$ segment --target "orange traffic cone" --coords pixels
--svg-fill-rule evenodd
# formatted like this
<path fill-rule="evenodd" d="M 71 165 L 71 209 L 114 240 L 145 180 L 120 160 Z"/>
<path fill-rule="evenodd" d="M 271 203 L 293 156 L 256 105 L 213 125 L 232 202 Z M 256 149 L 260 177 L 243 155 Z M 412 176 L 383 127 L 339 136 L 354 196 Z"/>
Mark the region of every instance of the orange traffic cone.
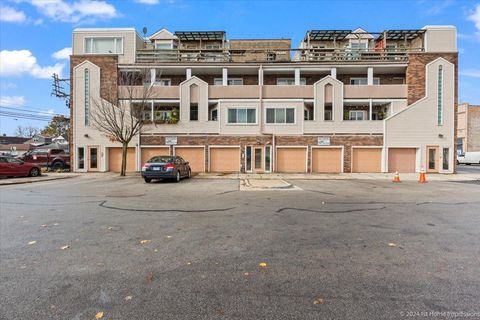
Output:
<path fill-rule="evenodd" d="M 396 183 L 401 182 L 400 179 L 400 177 L 398 171 L 396 171 L 394 176 L 393 181 L 394 182 Z"/>
<path fill-rule="evenodd" d="M 426 176 L 425 172 L 424 167 L 421 167 L 419 178 L 419 183 L 426 183 Z"/>

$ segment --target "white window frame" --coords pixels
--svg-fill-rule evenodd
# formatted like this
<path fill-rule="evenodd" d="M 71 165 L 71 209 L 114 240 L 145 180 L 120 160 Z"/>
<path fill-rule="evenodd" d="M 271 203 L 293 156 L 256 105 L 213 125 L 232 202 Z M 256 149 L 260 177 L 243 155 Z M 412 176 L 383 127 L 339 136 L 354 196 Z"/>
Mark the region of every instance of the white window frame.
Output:
<path fill-rule="evenodd" d="M 167 41 L 161 40 L 155 40 L 154 42 L 154 46 L 155 50 L 166 50 L 173 49 L 173 41 L 171 40 Z M 158 43 L 159 44 L 168 44 L 170 48 L 157 48 Z"/>
<path fill-rule="evenodd" d="M 277 78 L 276 81 L 276 85 L 282 86 L 286 86 L 295 85 L 295 78 Z M 300 79 L 300 85 L 306 85 L 306 78 L 302 77 Z M 286 84 L 281 84 L 282 81 L 286 81 L 290 82 L 291 80 L 291 84 L 285 83 Z"/>
<path fill-rule="evenodd" d="M 122 36 L 90 36 L 84 38 L 84 54 L 99 55 L 123 55 L 124 53 L 124 37 Z M 90 44 L 90 52 L 87 52 L 87 43 L 89 39 L 114 39 L 114 47 L 117 48 L 117 39 L 121 39 L 121 52 L 111 53 L 93 53 L 93 40 Z"/>
<path fill-rule="evenodd" d="M 258 125 L 258 109 L 255 107 L 251 107 L 241 106 L 239 107 L 228 107 L 227 109 L 226 120 L 226 125 L 239 126 L 237 125 L 243 126 L 254 125 Z M 254 123 L 244 122 L 246 123 L 241 123 L 235 122 L 233 123 L 229 122 L 229 110 L 237 110 L 237 113 L 239 109 L 244 109 L 249 110 L 250 109 L 255 110 L 255 121 Z M 247 121 L 248 119 L 248 111 L 247 112 Z M 218 117 L 218 112 L 217 114 L 217 119 Z M 237 120 L 238 118 L 238 113 L 237 115 Z"/>
<path fill-rule="evenodd" d="M 368 83 L 368 77 L 350 77 L 350 85 L 367 85 Z M 378 77 L 374 77 L 373 80 L 373 85 L 380 85 L 380 78 Z M 354 84 L 351 82 L 355 80 L 364 80 L 367 82 L 364 84 Z"/>
<path fill-rule="evenodd" d="M 369 39 L 360 39 L 360 41 L 357 39 L 350 39 L 348 48 L 352 50 L 368 50 Z M 364 44 L 366 45 L 365 48 L 354 48 L 353 49 L 352 44 Z"/>
<path fill-rule="evenodd" d="M 361 121 L 368 120 L 367 117 L 367 112 L 364 110 L 349 110 L 349 121 Z M 362 119 L 356 119 L 356 116 L 355 119 L 352 119 L 352 115 L 355 114 L 362 114 Z"/>
<path fill-rule="evenodd" d="M 162 78 L 158 79 L 155 79 L 155 84 L 153 85 L 158 86 L 171 86 L 171 79 L 169 78 Z M 164 85 L 160 83 L 162 83 L 162 81 L 164 81 L 168 82 L 168 85 Z"/>
<path fill-rule="evenodd" d="M 296 107 L 266 107 L 264 110 L 264 124 L 267 125 L 296 125 L 297 121 Z M 285 121 L 287 120 L 286 113 L 286 109 L 293 109 L 294 111 L 294 122 L 292 123 L 286 123 L 288 122 L 280 123 L 275 122 L 271 123 L 268 123 L 267 120 L 267 110 L 269 110 L 270 109 L 284 109 L 285 117 Z M 274 119 L 276 122 L 276 110 L 275 113 Z M 303 118 L 303 114 L 302 112 L 302 116 Z"/>
<path fill-rule="evenodd" d="M 88 166 L 87 159 L 87 155 L 86 153 L 87 147 L 82 145 L 81 146 L 77 146 L 76 148 L 75 165 L 76 171 L 82 172 L 87 171 L 87 164 Z M 79 168 L 80 161 L 79 160 L 79 151 L 78 151 L 80 148 L 83 149 L 83 160 L 84 160 L 83 164 L 83 168 Z"/>
<path fill-rule="evenodd" d="M 230 86 L 239 85 L 243 85 L 243 78 L 229 78 L 231 77 L 227 78 L 227 85 Z M 223 85 L 223 78 L 214 78 L 214 85 L 218 85 L 219 86 Z M 230 83 L 235 81 L 239 81 L 242 83 L 240 84 L 236 84 Z"/>

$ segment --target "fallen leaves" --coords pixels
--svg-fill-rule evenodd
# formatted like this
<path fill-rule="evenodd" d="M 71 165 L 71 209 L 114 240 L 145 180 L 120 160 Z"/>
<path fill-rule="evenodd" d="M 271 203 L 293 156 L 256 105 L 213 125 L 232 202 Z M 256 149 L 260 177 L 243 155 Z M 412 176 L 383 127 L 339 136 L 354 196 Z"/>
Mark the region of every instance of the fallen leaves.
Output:
<path fill-rule="evenodd" d="M 154 276 L 153 272 L 149 272 L 146 277 L 147 282 L 152 282 L 154 277 Z"/>
<path fill-rule="evenodd" d="M 63 246 L 59 249 L 64 250 L 65 250 L 71 247 L 68 245 L 64 245 L 66 246 Z"/>
<path fill-rule="evenodd" d="M 28 245 L 31 245 L 36 244 L 37 241 L 30 241 L 29 240 Z"/>
<path fill-rule="evenodd" d="M 126 300 L 124 301 L 129 301 L 134 297 L 130 296 L 126 296 L 124 299 Z"/>
<path fill-rule="evenodd" d="M 150 240 L 140 240 L 139 242 L 141 245 L 150 243 L 152 241 Z"/>
<path fill-rule="evenodd" d="M 323 304 L 324 303 L 324 299 L 320 298 L 316 298 L 313 302 L 314 306 L 315 305 Z"/>
<path fill-rule="evenodd" d="M 266 268 L 267 267 L 267 263 L 266 262 L 263 262 L 259 263 L 259 266 L 262 268 Z"/>
<path fill-rule="evenodd" d="M 40 225 L 43 227 L 47 227 L 47 225 L 45 224 Z"/>
<path fill-rule="evenodd" d="M 99 319 L 103 318 L 104 314 L 103 312 L 97 312 L 95 316 L 95 319 Z"/>
<path fill-rule="evenodd" d="M 245 276 L 249 276 L 249 272 L 245 272 L 244 275 Z"/>
<path fill-rule="evenodd" d="M 397 247 L 397 245 L 395 243 L 391 242 L 387 244 L 389 245 L 387 246 L 392 247 Z"/>

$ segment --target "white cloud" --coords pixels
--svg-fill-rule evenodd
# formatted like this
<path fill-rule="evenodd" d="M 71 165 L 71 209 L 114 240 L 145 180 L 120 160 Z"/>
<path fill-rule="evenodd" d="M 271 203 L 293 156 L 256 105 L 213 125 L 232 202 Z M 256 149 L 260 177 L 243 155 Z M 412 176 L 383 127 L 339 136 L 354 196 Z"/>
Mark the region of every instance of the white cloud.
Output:
<path fill-rule="evenodd" d="M 43 15 L 55 21 L 77 23 L 81 22 L 86 19 L 95 19 L 99 18 L 104 19 L 108 19 L 120 16 L 119 15 L 114 6 L 104 1 L 96 0 L 82 0 L 70 2 L 62 0 L 29 0 L 31 4 L 37 8 Z"/>
<path fill-rule="evenodd" d="M 38 78 L 45 79 L 50 78 L 53 73 L 61 74 L 65 64 L 58 63 L 53 66 L 45 66 L 43 67 L 37 64 L 37 58 L 28 50 L 2 50 L 0 53 L 0 76 L 4 77 L 7 76 L 14 76 L 29 75 Z"/>
<path fill-rule="evenodd" d="M 72 49 L 71 47 L 67 47 L 65 48 L 60 50 L 53 53 L 52 56 L 54 58 L 60 60 L 67 60 L 69 59 L 71 54 L 72 54 Z"/>
<path fill-rule="evenodd" d="M 25 103 L 25 98 L 22 96 L 1 96 L 0 99 L 0 105 L 5 106 L 23 106 Z"/>
<path fill-rule="evenodd" d="M 19 11 L 14 8 L 7 6 L 0 6 L 0 21 L 7 22 L 22 23 L 26 21 L 27 19 L 26 15 L 21 11 Z"/>
<path fill-rule="evenodd" d="M 477 30 L 476 34 L 480 36 L 480 4 L 477 4 L 475 9 L 474 10 L 467 18 L 468 20 L 473 22 L 475 25 L 475 27 Z"/>
<path fill-rule="evenodd" d="M 157 0 L 134 0 L 135 2 L 143 4 L 151 5 L 155 5 L 159 3 L 161 1 Z"/>
<path fill-rule="evenodd" d="M 467 76 L 467 77 L 471 77 L 480 78 L 480 69 L 467 69 L 465 70 L 460 72 L 460 75 Z"/>

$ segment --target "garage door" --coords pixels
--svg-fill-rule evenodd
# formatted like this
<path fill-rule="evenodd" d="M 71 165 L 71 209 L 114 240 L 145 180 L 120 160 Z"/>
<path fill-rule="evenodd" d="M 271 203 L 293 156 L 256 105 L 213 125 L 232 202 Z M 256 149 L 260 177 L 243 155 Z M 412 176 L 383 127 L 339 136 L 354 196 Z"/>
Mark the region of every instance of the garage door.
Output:
<path fill-rule="evenodd" d="M 319 173 L 340 173 L 342 170 L 342 148 L 312 148 L 312 172 Z"/>
<path fill-rule="evenodd" d="M 233 147 L 229 148 L 223 147 L 214 147 L 210 149 L 210 172 L 240 172 L 240 147 Z"/>
<path fill-rule="evenodd" d="M 205 151 L 203 147 L 175 147 L 175 155 L 177 155 L 189 162 L 192 172 L 205 172 Z"/>
<path fill-rule="evenodd" d="M 374 172 L 381 172 L 381 156 L 382 148 L 353 148 L 352 157 L 352 172 L 361 172 L 365 173 Z"/>
<path fill-rule="evenodd" d="M 150 159 L 155 156 L 168 155 L 170 155 L 170 148 L 168 147 L 157 147 L 153 148 L 142 148 L 141 155 L 141 162 L 142 164 L 146 162 Z"/>
<path fill-rule="evenodd" d="M 306 148 L 285 148 L 277 148 L 276 157 L 276 172 L 295 173 L 306 173 Z"/>
<path fill-rule="evenodd" d="M 108 159 L 109 165 L 109 171 L 114 172 L 120 172 L 121 170 L 122 156 L 122 148 L 118 148 L 114 147 L 116 148 L 109 148 L 109 161 Z M 126 171 L 128 172 L 132 172 L 136 171 L 135 150 L 135 148 L 128 148 L 127 151 L 127 164 Z"/>
<path fill-rule="evenodd" d="M 404 172 L 406 173 L 411 172 L 415 172 L 416 162 L 416 148 L 388 148 L 388 166 L 389 172 Z"/>

